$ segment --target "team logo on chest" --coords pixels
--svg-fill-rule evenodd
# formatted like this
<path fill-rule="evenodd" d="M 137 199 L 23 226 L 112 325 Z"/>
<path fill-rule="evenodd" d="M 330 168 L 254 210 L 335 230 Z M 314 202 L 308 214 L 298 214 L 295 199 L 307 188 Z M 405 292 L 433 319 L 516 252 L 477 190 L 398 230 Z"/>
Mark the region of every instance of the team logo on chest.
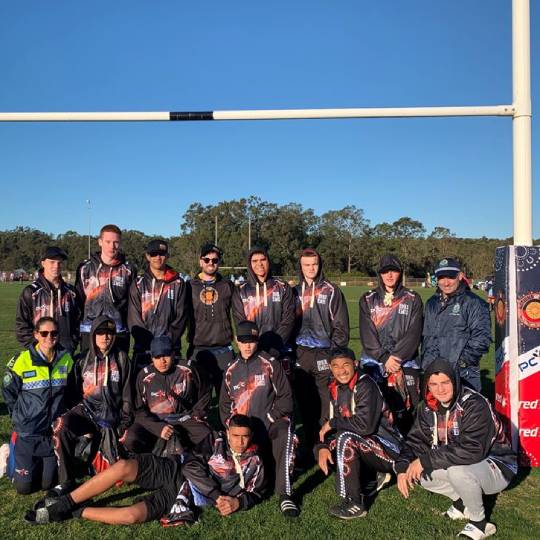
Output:
<path fill-rule="evenodd" d="M 408 315 L 409 313 L 409 305 L 407 304 L 401 303 L 403 304 L 399 304 L 398 310 L 398 314 L 401 315 Z"/>
<path fill-rule="evenodd" d="M 266 379 L 265 374 L 257 374 L 255 375 L 254 376 L 254 383 L 256 387 L 263 386 L 265 386 L 265 383 Z"/>
<path fill-rule="evenodd" d="M 210 305 L 214 304 L 218 301 L 219 295 L 218 291 L 214 287 L 208 286 L 203 288 L 199 296 L 201 302 L 205 305 Z"/>
<path fill-rule="evenodd" d="M 327 302 L 328 295 L 326 294 L 319 294 L 317 297 L 317 303 L 320 304 L 326 304 Z"/>

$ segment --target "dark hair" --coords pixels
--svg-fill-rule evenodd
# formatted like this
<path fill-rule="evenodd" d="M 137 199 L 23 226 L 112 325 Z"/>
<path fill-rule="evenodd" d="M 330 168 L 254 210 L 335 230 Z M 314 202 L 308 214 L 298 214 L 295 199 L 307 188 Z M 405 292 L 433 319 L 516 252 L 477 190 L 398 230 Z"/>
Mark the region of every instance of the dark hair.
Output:
<path fill-rule="evenodd" d="M 245 415 L 241 414 L 234 414 L 229 421 L 229 428 L 233 427 L 237 427 L 248 428 L 252 432 L 253 430 L 252 423 L 249 417 Z"/>
<path fill-rule="evenodd" d="M 315 249 L 311 248 L 306 248 L 304 249 L 303 249 L 300 255 L 300 258 L 305 257 L 317 257 L 319 260 L 319 255 L 317 251 Z"/>
<path fill-rule="evenodd" d="M 113 224 L 107 224 L 102 227 L 100 231 L 99 237 L 101 238 L 104 232 L 109 232 L 115 233 L 121 236 L 121 234 L 122 234 L 120 229 L 117 225 Z"/>
<path fill-rule="evenodd" d="M 38 319 L 34 326 L 34 332 L 38 332 L 41 327 L 42 326 L 46 323 L 50 323 L 54 324 L 55 328 L 58 329 L 58 325 L 57 321 L 53 318 L 48 316 L 45 316 Z"/>

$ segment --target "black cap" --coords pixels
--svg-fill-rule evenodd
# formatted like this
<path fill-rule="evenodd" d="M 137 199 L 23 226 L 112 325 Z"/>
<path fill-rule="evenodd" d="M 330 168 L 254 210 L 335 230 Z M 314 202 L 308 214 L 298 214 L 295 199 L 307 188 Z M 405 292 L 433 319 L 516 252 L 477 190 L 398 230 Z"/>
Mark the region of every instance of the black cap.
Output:
<path fill-rule="evenodd" d="M 259 331 L 257 326 L 255 322 L 245 320 L 238 323 L 237 328 L 237 340 L 243 343 L 258 342 L 259 336 Z"/>
<path fill-rule="evenodd" d="M 168 249 L 168 245 L 166 241 L 159 239 L 152 239 L 146 247 L 145 252 L 149 254 L 152 253 L 158 253 L 164 255 L 169 255 Z"/>
<path fill-rule="evenodd" d="M 402 272 L 402 266 L 400 260 L 392 254 L 387 254 L 382 256 L 379 262 L 378 273 L 383 273 L 388 271 L 393 270 L 400 272 Z"/>
<path fill-rule="evenodd" d="M 40 260 L 42 261 L 46 259 L 59 260 L 67 260 L 67 254 L 64 250 L 59 247 L 55 246 L 48 246 L 45 250 Z"/>
<path fill-rule="evenodd" d="M 331 350 L 330 352 L 329 363 L 331 363 L 333 359 L 340 358 L 347 358 L 355 362 L 356 358 L 354 353 L 351 349 L 344 347 L 339 347 Z"/>
<path fill-rule="evenodd" d="M 96 333 L 99 330 L 109 330 L 111 333 L 116 334 L 116 330 L 117 331 L 115 322 L 112 319 L 106 318 L 95 328 Z"/>
<path fill-rule="evenodd" d="M 154 358 L 165 356 L 171 356 L 173 352 L 172 342 L 169 336 L 160 336 L 158 337 L 154 337 L 151 343 L 150 349 L 151 355 Z"/>
<path fill-rule="evenodd" d="M 435 275 L 437 278 L 444 277 L 456 278 L 461 270 L 461 265 L 457 259 L 453 258 L 445 258 L 440 260 L 435 269 Z"/>
<path fill-rule="evenodd" d="M 200 252 L 200 256 L 201 258 L 212 252 L 213 252 L 217 253 L 219 258 L 222 259 L 222 252 L 220 248 L 216 245 L 212 243 L 205 243 L 201 248 Z"/>

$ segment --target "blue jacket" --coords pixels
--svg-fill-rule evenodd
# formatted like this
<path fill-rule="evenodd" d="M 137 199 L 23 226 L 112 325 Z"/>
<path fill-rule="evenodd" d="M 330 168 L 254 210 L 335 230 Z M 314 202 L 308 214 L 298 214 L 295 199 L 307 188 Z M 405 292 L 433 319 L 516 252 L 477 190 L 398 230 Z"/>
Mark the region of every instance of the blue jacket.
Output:
<path fill-rule="evenodd" d="M 446 359 L 455 367 L 478 366 L 482 355 L 488 351 L 491 341 L 491 322 L 488 304 L 468 288 L 465 284 L 461 283 L 456 292 L 444 300 L 441 292 L 437 291 L 426 303 L 422 341 L 422 369 L 426 369 L 435 359 L 440 358 Z"/>

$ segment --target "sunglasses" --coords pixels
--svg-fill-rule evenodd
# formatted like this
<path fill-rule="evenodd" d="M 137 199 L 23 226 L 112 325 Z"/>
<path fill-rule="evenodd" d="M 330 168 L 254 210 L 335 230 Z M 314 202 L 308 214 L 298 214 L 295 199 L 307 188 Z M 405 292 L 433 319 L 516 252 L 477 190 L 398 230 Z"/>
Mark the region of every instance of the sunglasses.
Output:
<path fill-rule="evenodd" d="M 219 258 L 201 257 L 202 260 L 207 264 L 218 264 L 220 259 Z"/>
<path fill-rule="evenodd" d="M 95 332 L 96 335 L 108 335 L 112 336 L 115 335 L 116 332 L 110 329 L 97 329 Z"/>
<path fill-rule="evenodd" d="M 159 257 L 157 256 L 166 257 L 167 255 L 167 254 L 161 251 L 154 251 L 148 253 L 149 257 Z"/>
<path fill-rule="evenodd" d="M 50 331 L 42 330 L 37 332 L 41 337 L 45 338 L 50 336 L 49 335 L 53 338 L 55 338 L 58 336 L 59 332 L 56 330 Z"/>

